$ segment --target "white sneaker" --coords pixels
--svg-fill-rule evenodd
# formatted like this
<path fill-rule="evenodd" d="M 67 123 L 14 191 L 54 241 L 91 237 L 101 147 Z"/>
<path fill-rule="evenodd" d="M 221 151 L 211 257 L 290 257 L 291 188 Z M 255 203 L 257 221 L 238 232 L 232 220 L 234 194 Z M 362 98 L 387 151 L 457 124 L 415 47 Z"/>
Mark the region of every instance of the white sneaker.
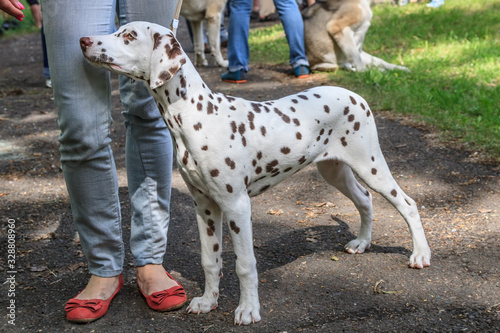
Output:
<path fill-rule="evenodd" d="M 45 83 L 46 87 L 51 88 L 52 88 L 52 83 L 50 78 L 46 79 Z"/>

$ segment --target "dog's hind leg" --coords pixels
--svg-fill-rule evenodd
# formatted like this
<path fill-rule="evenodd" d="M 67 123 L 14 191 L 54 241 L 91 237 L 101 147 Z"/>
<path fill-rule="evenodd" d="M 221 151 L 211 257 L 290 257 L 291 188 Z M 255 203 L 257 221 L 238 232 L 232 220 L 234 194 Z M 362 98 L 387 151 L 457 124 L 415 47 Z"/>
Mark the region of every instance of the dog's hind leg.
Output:
<path fill-rule="evenodd" d="M 416 203 L 404 193 L 394 179 L 380 150 L 376 137 L 368 141 L 370 135 L 365 135 L 365 147 L 370 148 L 369 152 L 361 149 L 357 152 L 359 156 L 346 155 L 345 159 L 346 163 L 350 165 L 352 169 L 368 186 L 383 196 L 396 208 L 406 221 L 409 227 L 413 243 L 413 251 L 410 257 L 410 267 L 415 268 L 422 268 L 430 265 L 430 260 L 431 254 L 420 218 Z"/>
<path fill-rule="evenodd" d="M 201 261 L 205 276 L 205 288 L 203 296 L 193 298 L 187 310 L 193 313 L 206 313 L 218 306 L 217 302 L 219 294 L 219 283 L 222 276 L 222 260 L 221 256 L 222 250 L 222 213 L 220 208 L 214 201 L 202 194 L 196 189 L 188 185 L 195 201 L 197 216 L 197 220 L 201 243 Z"/>
<path fill-rule="evenodd" d="M 372 203 L 372 198 L 370 194 L 356 179 L 350 167 L 341 161 L 331 160 L 327 160 L 316 163 L 319 172 L 327 182 L 336 188 L 353 202 L 360 214 L 361 220 L 361 227 L 357 238 L 351 241 L 345 246 L 345 250 L 350 253 L 361 253 L 370 248 L 371 244 L 372 222 L 373 218 Z"/>
<path fill-rule="evenodd" d="M 220 36 L 221 16 L 220 12 L 216 12 L 210 13 L 207 9 L 206 17 L 205 17 L 207 24 L 208 39 L 211 53 L 214 57 L 217 64 L 221 67 L 228 67 L 229 64 L 227 60 L 224 59 L 221 53 L 220 44 Z"/>

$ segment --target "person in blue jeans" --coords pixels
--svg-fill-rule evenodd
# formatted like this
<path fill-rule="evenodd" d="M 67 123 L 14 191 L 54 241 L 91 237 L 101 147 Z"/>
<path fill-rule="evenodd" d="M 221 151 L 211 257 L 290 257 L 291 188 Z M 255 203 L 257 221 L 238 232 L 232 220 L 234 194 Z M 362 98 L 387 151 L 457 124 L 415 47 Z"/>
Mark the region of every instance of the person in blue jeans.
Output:
<path fill-rule="evenodd" d="M 110 72 L 94 67 L 85 61 L 80 46 L 80 37 L 108 34 L 115 31 L 115 16 L 117 3 L 113 0 L 88 0 L 84 1 L 42 0 L 44 27 L 54 95 L 58 116 L 60 150 L 62 167 L 70 199 L 73 216 L 91 276 L 86 288 L 66 303 L 66 318 L 73 322 L 88 322 L 98 319 L 105 314 L 112 299 L 123 286 L 124 245 L 122 240 L 120 204 L 118 189 L 117 173 L 110 144 L 111 106 Z M 150 307 L 159 311 L 165 311 L 183 306 L 187 299 L 184 290 L 165 270 L 162 265 L 167 243 L 173 153 L 171 137 L 153 99 L 142 82 L 132 82 L 128 78 L 120 77 L 119 84 L 126 129 L 126 166 L 132 213 L 130 246 L 135 262 L 138 287 Z M 149 21 L 170 27 L 177 4 L 177 0 L 161 0 L 149 1 L 146 7 L 141 1 L 119 0 L 120 24 L 138 20 Z M 0 0 L 0 9 L 22 21 L 22 8 L 16 0 Z"/>
<path fill-rule="evenodd" d="M 249 61 L 249 46 L 248 41 L 250 17 L 252 10 L 253 0 L 229 0 L 230 11 L 228 33 L 228 56 L 229 66 L 228 71 L 221 76 L 223 81 L 235 83 L 242 83 L 246 82 L 246 73 L 249 69 L 248 65 Z M 297 4 L 295 0 L 273 0 L 282 22 L 289 46 L 289 52 L 290 64 L 296 77 L 303 78 L 309 76 L 309 64 L 305 54 L 304 36 L 303 21 Z"/>

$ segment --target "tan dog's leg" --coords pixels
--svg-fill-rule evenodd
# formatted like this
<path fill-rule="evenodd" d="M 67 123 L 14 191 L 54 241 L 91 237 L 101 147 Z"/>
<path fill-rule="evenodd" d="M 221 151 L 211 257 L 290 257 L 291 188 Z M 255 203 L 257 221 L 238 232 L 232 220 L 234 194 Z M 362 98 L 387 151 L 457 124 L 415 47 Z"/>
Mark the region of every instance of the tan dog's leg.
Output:
<path fill-rule="evenodd" d="M 195 60 L 194 62 L 196 66 L 207 66 L 208 64 L 204 52 L 204 45 L 203 32 L 202 21 L 196 21 L 192 20 L 194 21 L 190 21 L 192 27 L 193 35 L 193 39 L 195 55 Z"/>
<path fill-rule="evenodd" d="M 228 61 L 224 59 L 221 53 L 220 48 L 220 33 L 221 17 L 221 13 L 215 10 L 210 10 L 210 4 L 207 10 L 205 19 L 207 24 L 208 39 L 211 51 L 211 53 L 215 58 L 216 63 L 221 67 L 228 67 Z"/>

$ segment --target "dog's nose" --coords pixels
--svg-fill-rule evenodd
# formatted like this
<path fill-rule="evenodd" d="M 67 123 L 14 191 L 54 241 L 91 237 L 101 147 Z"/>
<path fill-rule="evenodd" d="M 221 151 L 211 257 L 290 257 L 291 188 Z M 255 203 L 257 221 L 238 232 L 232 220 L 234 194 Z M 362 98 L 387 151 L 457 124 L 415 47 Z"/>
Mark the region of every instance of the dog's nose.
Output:
<path fill-rule="evenodd" d="M 88 37 L 84 37 L 80 38 L 80 45 L 82 50 L 84 51 L 93 44 L 92 40 Z"/>

